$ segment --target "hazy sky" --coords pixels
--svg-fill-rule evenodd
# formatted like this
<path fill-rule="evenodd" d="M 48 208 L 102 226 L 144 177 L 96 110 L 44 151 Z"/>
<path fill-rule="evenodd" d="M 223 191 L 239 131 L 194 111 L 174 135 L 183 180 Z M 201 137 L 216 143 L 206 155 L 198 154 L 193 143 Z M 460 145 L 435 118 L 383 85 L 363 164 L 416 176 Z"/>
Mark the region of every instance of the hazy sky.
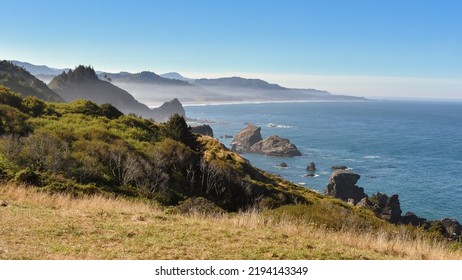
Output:
<path fill-rule="evenodd" d="M 11 59 L 58 67 L 73 67 L 80 64 L 90 64 L 99 70 L 117 72 L 123 70 L 133 72 L 148 70 L 158 73 L 174 71 L 193 77 L 210 77 L 238 75 L 251 78 L 258 77 L 289 87 L 317 88 L 337 93 L 366 96 L 411 96 L 441 98 L 462 98 L 462 1 L 425 0 L 347 1 L 250 1 L 231 0 L 191 1 L 104 1 L 0 0 L 0 59 Z"/>

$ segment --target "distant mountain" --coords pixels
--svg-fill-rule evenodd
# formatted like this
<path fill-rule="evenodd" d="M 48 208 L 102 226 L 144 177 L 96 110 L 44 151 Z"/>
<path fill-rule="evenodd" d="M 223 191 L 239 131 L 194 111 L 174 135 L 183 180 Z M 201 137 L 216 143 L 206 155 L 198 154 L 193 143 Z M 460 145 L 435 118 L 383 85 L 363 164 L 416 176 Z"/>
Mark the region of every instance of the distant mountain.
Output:
<path fill-rule="evenodd" d="M 40 99 L 47 101 L 57 102 L 61 102 L 65 101 L 55 92 L 49 88 L 47 86 L 45 83 L 39 80 L 25 69 L 5 60 L 0 61 L 0 84 L 11 89 L 12 91 L 17 92 L 24 96 L 35 96 Z"/>
<path fill-rule="evenodd" d="M 159 75 L 153 72 L 145 71 L 138 73 L 121 72 L 117 73 L 108 73 L 99 71 L 95 71 L 100 80 L 107 81 L 118 87 L 131 93 L 136 99 L 145 104 L 151 105 L 159 105 L 166 100 L 177 98 L 188 104 L 209 103 L 248 102 L 257 102 L 268 101 L 272 102 L 289 101 L 332 100 L 367 100 L 364 98 L 332 94 L 326 91 L 311 89 L 299 89 L 287 88 L 276 84 L 272 84 L 260 79 L 248 79 L 240 77 L 228 77 L 213 79 L 189 79 L 176 72 L 172 72 Z M 22 62 L 14 61 L 23 67 L 32 71 L 41 80 L 49 83 L 55 75 L 61 74 L 64 69 L 58 69 L 45 66 L 34 65 L 26 62 Z"/>
<path fill-rule="evenodd" d="M 122 72 L 114 74 L 112 73 L 102 73 L 98 75 L 101 79 L 109 79 L 113 82 L 122 83 L 154 83 L 159 85 L 174 86 L 191 86 L 190 84 L 184 81 L 172 79 L 164 78 L 152 72 L 144 71 L 139 73 L 133 74 L 126 72 Z"/>
<path fill-rule="evenodd" d="M 175 79 L 165 78 L 152 72 L 145 71 L 133 74 L 128 72 L 112 73 L 103 73 L 99 74 L 100 79 L 108 81 L 121 88 L 131 93 L 139 100 L 146 104 L 157 104 L 165 99 L 179 98 L 184 102 L 192 103 L 221 102 L 238 101 L 232 97 L 223 95 L 219 93 L 213 92 L 185 81 Z"/>
<path fill-rule="evenodd" d="M 68 102 L 79 99 L 87 99 L 99 104 L 109 103 L 121 110 L 124 114 L 133 113 L 148 118 L 152 118 L 158 121 L 164 121 L 174 114 L 185 115 L 184 109 L 178 100 L 174 100 L 166 105 L 168 110 L 164 108 L 160 109 L 159 108 L 151 109 L 145 105 L 137 101 L 131 94 L 107 81 L 100 80 L 92 67 L 79 66 L 73 70 L 70 70 L 57 76 L 49 83 L 49 87 L 57 92 Z"/>
<path fill-rule="evenodd" d="M 258 79 L 249 79 L 238 77 L 226 77 L 228 78 L 206 79 L 196 79 L 193 83 L 200 86 L 209 87 L 214 87 L 218 86 L 223 87 L 237 87 L 250 89 L 273 90 L 280 90 L 284 88 L 276 84 L 271 84 L 265 81 Z"/>
<path fill-rule="evenodd" d="M 334 95 L 328 92 L 314 89 L 298 89 L 286 88 L 276 84 L 272 84 L 260 79 L 249 79 L 238 77 L 226 77 L 228 78 L 206 79 L 197 79 L 192 83 L 203 88 L 223 95 L 230 96 L 241 101 L 249 101 L 253 102 L 264 101 L 270 101 L 274 102 L 281 101 L 299 101 L 322 100 L 367 100 L 360 97 Z"/>
<path fill-rule="evenodd" d="M 170 73 L 165 73 L 160 75 L 161 77 L 169 79 L 179 80 L 183 81 L 190 82 L 194 81 L 194 79 L 187 78 L 176 72 L 168 72 Z"/>
<path fill-rule="evenodd" d="M 23 62 L 12 60 L 10 62 L 17 66 L 22 67 L 35 76 L 38 75 L 50 75 L 55 76 L 60 74 L 64 71 L 67 71 L 71 69 L 67 68 L 61 69 L 56 68 L 52 68 L 45 65 L 35 65 L 27 62 Z"/>

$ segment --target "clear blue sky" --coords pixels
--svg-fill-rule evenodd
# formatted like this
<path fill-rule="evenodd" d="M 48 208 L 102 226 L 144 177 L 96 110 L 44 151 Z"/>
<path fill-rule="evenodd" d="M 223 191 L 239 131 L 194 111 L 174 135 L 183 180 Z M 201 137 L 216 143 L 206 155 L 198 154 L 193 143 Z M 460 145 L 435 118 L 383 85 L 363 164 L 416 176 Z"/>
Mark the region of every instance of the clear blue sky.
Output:
<path fill-rule="evenodd" d="M 91 65 L 100 70 L 117 72 L 124 70 L 133 72 L 148 70 L 158 73 L 176 71 L 192 77 L 234 75 L 258 77 L 290 87 L 310 87 L 355 95 L 378 96 L 408 96 L 462 98 L 462 1 L 389 0 L 385 1 L 328 1 L 242 1 L 238 0 L 226 1 L 104 1 L 0 0 L 0 59 L 11 59 L 58 67 L 73 67 L 80 64 Z"/>

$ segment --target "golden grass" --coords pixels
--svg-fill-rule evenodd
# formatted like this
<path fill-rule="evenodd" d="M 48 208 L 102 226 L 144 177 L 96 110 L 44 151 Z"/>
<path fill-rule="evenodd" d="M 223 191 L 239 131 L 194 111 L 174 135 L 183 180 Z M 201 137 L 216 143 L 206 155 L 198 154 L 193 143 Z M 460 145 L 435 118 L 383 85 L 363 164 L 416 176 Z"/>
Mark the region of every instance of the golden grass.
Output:
<path fill-rule="evenodd" d="M 273 219 L 256 211 L 218 216 L 171 214 L 169 210 L 148 204 L 142 201 L 132 201 L 120 198 L 108 198 L 100 196 L 77 198 L 61 194 L 51 195 L 39 192 L 34 189 L 10 184 L 0 185 L 0 201 L 8 201 L 8 206 L 0 208 L 0 259 L 462 259 L 462 252 L 450 249 L 449 245 L 444 242 L 436 242 L 423 238 L 411 239 L 403 228 L 397 228 L 397 233 L 381 232 L 359 234 L 353 230 L 332 231 L 315 225 L 289 219 Z"/>

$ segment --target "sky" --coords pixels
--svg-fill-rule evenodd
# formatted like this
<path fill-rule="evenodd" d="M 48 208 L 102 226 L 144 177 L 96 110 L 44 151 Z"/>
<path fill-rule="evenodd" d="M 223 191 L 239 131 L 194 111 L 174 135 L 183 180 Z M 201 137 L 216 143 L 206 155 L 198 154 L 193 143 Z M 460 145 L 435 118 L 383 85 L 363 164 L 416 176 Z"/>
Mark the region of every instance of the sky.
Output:
<path fill-rule="evenodd" d="M 282 1 L 234 0 L 159 1 L 59 0 L 0 0 L 0 59 L 17 60 L 59 68 L 74 67 L 81 64 L 92 65 L 95 69 L 110 72 L 128 71 L 137 72 L 146 70 L 158 73 L 177 72 L 192 78 L 234 76 L 262 79 L 288 87 L 328 90 L 333 93 L 372 97 L 409 97 L 462 99 L 462 1 L 436 0 L 339 1 L 327 0 Z"/>

